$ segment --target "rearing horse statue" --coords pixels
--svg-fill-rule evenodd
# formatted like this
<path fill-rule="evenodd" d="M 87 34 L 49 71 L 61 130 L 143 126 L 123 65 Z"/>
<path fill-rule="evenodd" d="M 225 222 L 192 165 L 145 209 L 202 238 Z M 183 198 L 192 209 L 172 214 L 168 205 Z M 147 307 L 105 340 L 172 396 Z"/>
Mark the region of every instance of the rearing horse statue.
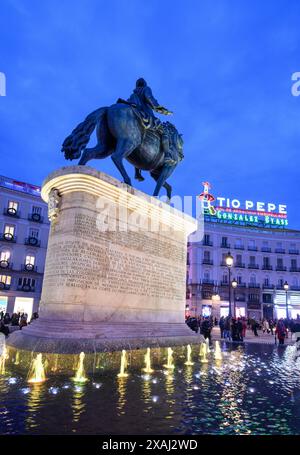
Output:
<path fill-rule="evenodd" d="M 101 159 L 111 156 L 114 163 L 122 175 L 125 183 L 131 186 L 131 180 L 122 162 L 125 157 L 136 169 L 136 178 L 142 180 L 139 170 L 147 170 L 157 183 L 153 195 L 158 196 L 162 186 L 166 189 L 168 198 L 171 198 L 172 187 L 166 181 L 173 172 L 177 165 L 183 158 L 183 141 L 175 126 L 169 122 L 161 123 L 158 119 L 154 118 L 156 122 L 150 122 L 152 127 L 147 127 L 139 111 L 138 106 L 119 99 L 119 102 L 109 107 L 102 107 L 89 114 L 83 122 L 79 124 L 65 140 L 62 147 L 65 158 L 71 160 L 80 158 L 78 165 L 84 165 L 92 159 Z M 97 145 L 92 148 L 86 148 L 91 135 L 96 127 Z M 163 113 L 170 113 L 164 108 L 160 107 L 154 110 Z"/>

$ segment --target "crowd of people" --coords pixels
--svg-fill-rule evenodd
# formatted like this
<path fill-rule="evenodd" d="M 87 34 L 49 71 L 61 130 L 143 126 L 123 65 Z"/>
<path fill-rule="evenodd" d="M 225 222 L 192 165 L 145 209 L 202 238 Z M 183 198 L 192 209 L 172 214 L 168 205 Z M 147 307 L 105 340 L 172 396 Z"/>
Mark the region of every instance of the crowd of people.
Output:
<path fill-rule="evenodd" d="M 10 327 L 19 327 L 20 331 L 24 326 L 26 326 L 33 320 L 38 318 L 38 314 L 37 312 L 33 313 L 30 321 L 28 321 L 28 314 L 26 313 L 13 313 L 11 316 L 8 312 L 4 313 L 2 310 L 0 313 L 0 333 L 2 333 L 6 336 L 8 336 L 11 330 Z"/>
<path fill-rule="evenodd" d="M 255 337 L 259 337 L 258 330 L 265 334 L 273 335 L 275 338 L 275 343 L 278 340 L 279 345 L 283 345 L 289 334 L 297 334 L 295 341 L 298 341 L 300 333 L 300 316 L 295 319 L 269 319 L 263 318 L 262 320 L 258 321 L 252 318 L 240 317 L 236 318 L 228 316 L 226 317 L 222 316 L 219 321 L 211 316 L 207 317 L 200 316 L 198 317 L 187 316 L 186 322 L 189 327 L 197 333 L 198 332 L 211 342 L 211 331 L 214 326 L 219 326 L 221 338 L 227 341 L 239 342 L 243 342 L 246 336 L 247 330 L 251 330 Z"/>

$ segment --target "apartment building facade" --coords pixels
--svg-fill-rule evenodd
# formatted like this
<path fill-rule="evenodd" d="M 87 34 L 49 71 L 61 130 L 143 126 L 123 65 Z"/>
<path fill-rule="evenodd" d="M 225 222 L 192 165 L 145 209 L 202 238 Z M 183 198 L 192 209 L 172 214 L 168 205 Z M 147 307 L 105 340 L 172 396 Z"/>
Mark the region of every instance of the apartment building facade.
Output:
<path fill-rule="evenodd" d="M 0 311 L 9 312 L 27 312 L 29 319 L 33 312 L 37 311 L 40 299 L 50 224 L 47 215 L 47 206 L 41 199 L 39 187 L 2 176 L 0 176 Z"/>

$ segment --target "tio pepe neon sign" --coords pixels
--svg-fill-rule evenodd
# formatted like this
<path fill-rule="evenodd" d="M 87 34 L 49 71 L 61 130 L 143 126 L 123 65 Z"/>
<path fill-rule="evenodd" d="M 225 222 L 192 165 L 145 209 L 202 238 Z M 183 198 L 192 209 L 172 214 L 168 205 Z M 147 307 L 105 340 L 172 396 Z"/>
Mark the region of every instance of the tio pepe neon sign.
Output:
<path fill-rule="evenodd" d="M 198 196 L 202 203 L 203 214 L 214 217 L 218 221 L 223 220 L 227 222 L 247 224 L 253 225 L 262 224 L 270 226 L 283 227 L 288 226 L 287 213 L 287 206 L 284 204 L 280 204 L 260 202 L 255 202 L 247 199 L 243 204 L 239 199 L 231 199 L 223 197 L 214 197 L 209 191 L 211 187 L 210 182 L 203 182 L 204 187 L 203 192 Z"/>

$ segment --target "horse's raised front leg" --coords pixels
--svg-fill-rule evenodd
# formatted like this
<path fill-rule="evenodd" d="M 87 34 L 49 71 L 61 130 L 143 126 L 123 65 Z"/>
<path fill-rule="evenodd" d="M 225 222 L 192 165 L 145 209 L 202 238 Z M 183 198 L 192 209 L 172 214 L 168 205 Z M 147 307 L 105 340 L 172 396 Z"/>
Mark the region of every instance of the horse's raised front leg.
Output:
<path fill-rule="evenodd" d="M 91 148 L 88 148 L 84 149 L 80 160 L 78 164 L 80 165 L 84 165 L 89 161 L 93 159 L 103 159 L 111 155 L 112 151 L 106 148 L 106 145 L 98 143 L 95 147 Z"/>
<path fill-rule="evenodd" d="M 158 196 L 160 191 L 161 187 L 164 186 L 167 179 L 173 172 L 177 165 L 177 162 L 175 165 L 171 166 L 164 165 L 162 168 L 158 178 L 157 179 L 157 183 L 154 191 L 153 196 Z"/>
<path fill-rule="evenodd" d="M 131 180 L 123 164 L 123 159 L 130 155 L 137 146 L 138 145 L 131 140 L 129 139 L 119 139 L 117 143 L 116 149 L 112 155 L 112 159 L 114 163 L 120 172 L 123 177 L 125 183 L 131 186 Z"/>

